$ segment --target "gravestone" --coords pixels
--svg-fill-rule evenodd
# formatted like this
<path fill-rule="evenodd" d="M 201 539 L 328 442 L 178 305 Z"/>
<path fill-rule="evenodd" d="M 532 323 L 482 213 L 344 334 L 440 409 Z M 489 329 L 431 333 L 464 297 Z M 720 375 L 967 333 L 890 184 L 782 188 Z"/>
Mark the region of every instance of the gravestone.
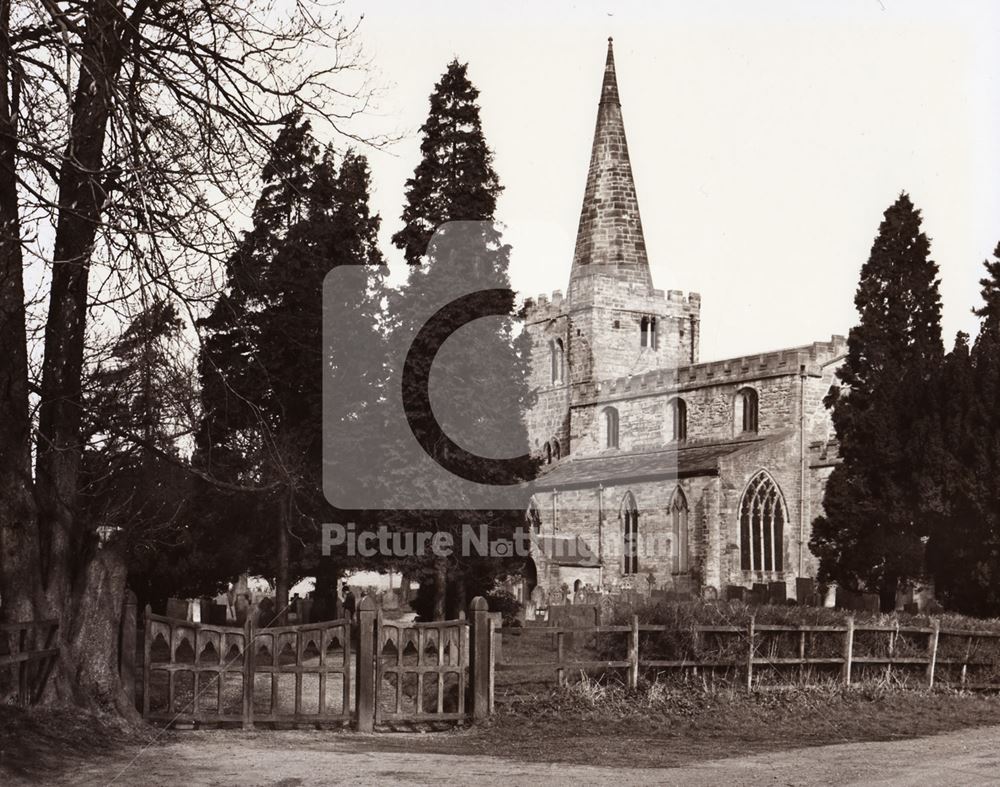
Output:
<path fill-rule="evenodd" d="M 745 587 L 736 585 L 728 585 L 726 588 L 726 601 L 744 601 L 747 592 Z"/>
<path fill-rule="evenodd" d="M 166 616 L 173 619 L 180 620 L 188 620 L 188 611 L 189 605 L 187 600 L 174 598 L 167 598 Z"/>
<path fill-rule="evenodd" d="M 221 625 L 223 626 L 227 624 L 227 613 L 228 607 L 224 604 L 213 603 L 209 606 L 208 615 L 208 622 L 212 625 Z"/>
<path fill-rule="evenodd" d="M 903 610 L 906 614 L 915 615 L 919 614 L 919 605 L 915 602 L 910 602 L 903 605 Z"/>
<path fill-rule="evenodd" d="M 236 624 L 241 626 L 245 624 L 250 611 L 250 603 L 249 594 L 238 594 L 234 602 Z"/>
<path fill-rule="evenodd" d="M 768 603 L 776 605 L 785 605 L 787 597 L 787 587 L 785 583 L 780 581 L 775 581 L 768 584 Z"/>
<path fill-rule="evenodd" d="M 856 594 L 849 590 L 838 586 L 836 589 L 836 608 L 846 610 L 853 610 L 857 608 L 857 603 Z"/>
<path fill-rule="evenodd" d="M 858 607 L 856 607 L 859 611 L 863 611 L 875 614 L 878 614 L 880 610 L 880 598 L 878 594 L 869 593 L 865 593 L 860 595 Z"/>
<path fill-rule="evenodd" d="M 816 592 L 815 582 L 814 579 L 806 577 L 798 577 L 795 582 L 796 592 L 796 598 L 800 604 L 813 606 L 814 604 L 810 602 L 810 598 L 814 596 Z"/>
<path fill-rule="evenodd" d="M 258 604 L 258 616 L 257 618 L 258 624 L 262 627 L 272 626 L 275 622 L 275 611 L 276 609 L 274 600 L 270 597 L 263 597 Z"/>

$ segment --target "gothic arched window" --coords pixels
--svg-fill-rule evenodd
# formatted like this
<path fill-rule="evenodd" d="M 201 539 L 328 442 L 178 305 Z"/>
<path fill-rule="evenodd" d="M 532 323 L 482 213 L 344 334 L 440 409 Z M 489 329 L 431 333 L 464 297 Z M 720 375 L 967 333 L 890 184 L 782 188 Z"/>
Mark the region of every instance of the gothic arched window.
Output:
<path fill-rule="evenodd" d="M 688 507 L 686 499 L 679 487 L 675 492 L 671 504 L 671 516 L 673 537 L 672 550 L 673 563 L 672 567 L 673 573 L 686 573 L 689 569 L 688 520 Z"/>
<path fill-rule="evenodd" d="M 622 569 L 624 575 L 633 575 L 638 573 L 638 550 L 639 543 L 638 524 L 639 514 L 634 496 L 629 491 L 622 500 L 620 515 L 622 522 L 623 548 L 623 560 Z"/>
<path fill-rule="evenodd" d="M 564 357 L 565 353 L 562 339 L 557 338 L 550 341 L 551 382 L 554 384 L 563 382 Z"/>
<path fill-rule="evenodd" d="M 557 439 L 553 439 L 551 445 L 552 443 L 552 456 L 553 460 L 559 460 L 561 457 L 561 449 L 560 444 Z"/>
<path fill-rule="evenodd" d="M 604 427 L 604 443 L 606 448 L 619 448 L 619 414 L 616 408 L 610 406 L 603 409 Z"/>
<path fill-rule="evenodd" d="M 752 571 L 783 571 L 784 531 L 787 515 L 782 495 L 772 478 L 762 470 L 753 477 L 744 492 L 740 508 L 740 541 L 741 569 Z"/>
<path fill-rule="evenodd" d="M 551 464 L 552 460 L 552 448 L 549 442 L 545 442 L 543 449 L 544 458 L 546 464 Z"/>
<path fill-rule="evenodd" d="M 672 441 L 683 442 L 687 437 L 687 417 L 686 402 L 682 399 L 678 397 L 671 400 L 668 404 L 669 434 Z"/>
<path fill-rule="evenodd" d="M 759 416 L 758 407 L 758 395 L 755 389 L 747 387 L 738 391 L 736 397 L 736 428 L 744 433 L 757 433 Z"/>

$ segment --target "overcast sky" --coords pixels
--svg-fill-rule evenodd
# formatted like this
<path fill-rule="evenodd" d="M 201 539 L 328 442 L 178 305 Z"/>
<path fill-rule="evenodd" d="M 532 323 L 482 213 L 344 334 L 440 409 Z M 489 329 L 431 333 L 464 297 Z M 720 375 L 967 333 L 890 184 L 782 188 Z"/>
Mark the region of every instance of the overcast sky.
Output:
<path fill-rule="evenodd" d="M 505 189 L 498 211 L 514 249 L 512 276 L 515 288 L 527 296 L 566 288 L 589 156 L 608 35 L 614 36 L 619 88 L 655 287 L 702 293 L 702 361 L 768 350 L 844 335 L 855 320 L 853 293 L 884 209 L 905 189 L 920 209 L 941 273 L 946 343 L 958 329 L 974 331 L 981 263 L 1000 238 L 1000 3 L 867 1 L 837 2 L 498 3 L 384 0 L 369 2 L 348 1 L 347 12 L 366 15 L 359 32 L 386 88 L 371 126 L 411 132 L 387 153 L 369 152 L 387 255 L 399 262 L 387 239 L 398 228 L 405 182 L 419 159 L 417 129 L 427 115 L 429 93 L 452 56 L 468 62 L 470 77 L 480 90 L 484 129 Z"/>

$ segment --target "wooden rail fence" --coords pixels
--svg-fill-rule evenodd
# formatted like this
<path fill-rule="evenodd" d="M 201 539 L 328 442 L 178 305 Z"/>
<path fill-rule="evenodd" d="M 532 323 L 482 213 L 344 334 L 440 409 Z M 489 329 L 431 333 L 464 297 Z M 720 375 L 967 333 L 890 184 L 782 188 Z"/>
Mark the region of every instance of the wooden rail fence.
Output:
<path fill-rule="evenodd" d="M 498 636 L 547 636 L 554 639 L 555 659 L 527 662 L 498 662 L 493 666 L 496 672 L 523 670 L 551 670 L 560 684 L 565 683 L 567 672 L 618 669 L 626 670 L 628 687 L 636 688 L 640 675 L 657 670 L 702 671 L 729 670 L 739 673 L 748 692 L 760 685 L 759 676 L 762 671 L 798 667 L 799 683 L 806 682 L 808 667 L 839 668 L 839 680 L 845 685 L 851 685 L 859 668 L 884 667 L 887 676 L 894 667 L 922 668 L 927 688 L 940 685 L 979 690 L 1000 690 L 998 682 L 976 683 L 968 681 L 970 667 L 993 667 L 1000 670 L 1000 632 L 942 629 L 937 621 L 928 627 L 858 624 L 849 617 L 842 626 L 758 624 L 752 617 L 746 626 L 720 625 L 700 625 L 687 630 L 692 636 L 694 657 L 669 659 L 655 658 L 644 654 L 643 638 L 658 634 L 678 634 L 678 629 L 667 625 L 640 624 L 636 616 L 630 625 L 567 627 L 506 627 L 496 630 Z M 565 642 L 568 634 L 576 638 L 597 635 L 625 635 L 625 648 L 615 648 L 625 657 L 618 660 L 567 658 Z M 712 658 L 701 653 L 706 637 L 737 639 L 727 651 L 741 650 L 743 655 Z M 816 655 L 810 652 L 810 643 L 817 635 L 840 639 L 839 653 L 835 655 Z M 859 652 L 857 638 L 860 633 L 885 637 L 884 655 Z M 795 638 L 797 647 L 795 656 L 766 655 L 767 644 L 774 645 L 778 637 Z M 943 638 L 958 639 L 963 645 L 961 658 L 941 657 L 940 646 Z M 898 652 L 902 638 L 925 642 L 919 654 Z M 975 658 L 984 642 L 996 643 L 996 656 L 988 661 Z M 958 670 L 958 680 L 942 681 L 938 676 L 945 667 Z M 505 653 L 512 649 L 506 646 L 498 649 Z"/>
<path fill-rule="evenodd" d="M 25 707 L 37 701 L 59 650 L 54 644 L 58 623 L 52 620 L 29 622 L 0 624 L 0 669 L 16 671 L 17 677 L 16 701 L 19 706 Z"/>

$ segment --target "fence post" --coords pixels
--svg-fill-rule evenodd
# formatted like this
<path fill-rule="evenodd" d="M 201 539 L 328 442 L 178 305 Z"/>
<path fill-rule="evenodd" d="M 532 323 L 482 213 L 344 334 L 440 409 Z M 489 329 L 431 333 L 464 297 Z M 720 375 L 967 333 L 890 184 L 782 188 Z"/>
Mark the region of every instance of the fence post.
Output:
<path fill-rule="evenodd" d="M 242 729 L 253 729 L 253 712 L 255 681 L 255 652 L 253 616 L 248 614 L 244 622 L 244 639 L 245 645 L 243 655 L 243 672 L 244 676 L 243 685 L 244 692 L 242 706 Z M 224 678 L 220 674 L 220 681 Z"/>
<path fill-rule="evenodd" d="M 29 629 L 32 629 L 31 623 L 24 623 L 18 631 L 18 654 L 21 655 L 23 660 L 18 665 L 18 697 L 17 702 L 20 707 L 26 707 L 30 704 L 29 700 L 28 681 L 28 673 L 29 661 L 23 658 L 23 654 L 27 653 L 29 649 Z"/>
<path fill-rule="evenodd" d="M 846 626 L 844 634 L 843 657 L 842 676 L 846 686 L 851 685 L 852 671 L 854 632 L 854 620 L 853 616 L 848 616 L 846 620 Z"/>
<path fill-rule="evenodd" d="M 356 698 L 357 728 L 358 732 L 370 732 L 374 729 L 375 691 L 375 647 L 374 642 L 376 610 L 374 599 L 369 595 L 362 599 L 358 609 L 359 641 L 357 667 L 357 694 Z M 401 680 L 401 674 L 396 680 Z"/>
<path fill-rule="evenodd" d="M 564 658 L 564 633 L 561 628 L 556 634 L 557 650 L 557 667 L 556 671 L 557 675 L 557 684 L 560 686 L 564 685 L 565 681 L 564 669 L 562 665 Z"/>
<path fill-rule="evenodd" d="M 123 689 L 130 702 L 134 707 L 136 701 L 135 682 L 135 666 L 137 611 L 137 597 L 133 591 L 126 589 L 121 626 L 121 643 L 119 667 L 119 671 Z"/>
<path fill-rule="evenodd" d="M 751 615 L 748 625 L 748 648 L 746 688 L 748 693 L 752 691 L 753 671 L 753 662 L 755 651 L 755 618 Z"/>
<path fill-rule="evenodd" d="M 639 623 L 637 615 L 633 615 L 630 635 L 629 654 L 629 669 L 628 680 L 630 689 L 636 689 L 638 685 L 639 665 Z"/>
<path fill-rule="evenodd" d="M 935 676 L 936 661 L 940 629 L 940 621 L 936 619 L 933 622 L 933 632 L 929 635 L 928 651 L 929 661 L 927 670 L 928 682 L 928 688 L 933 688 Z"/>
<path fill-rule="evenodd" d="M 961 670 L 961 674 L 960 681 L 962 686 L 964 687 L 967 681 L 967 669 L 969 660 L 971 656 L 974 638 L 971 634 L 968 638 L 966 651 Z"/>
<path fill-rule="evenodd" d="M 143 703 L 142 712 L 144 717 L 148 715 L 150 703 L 150 680 L 151 636 L 151 605 L 147 603 L 144 609 L 144 639 L 143 643 L 144 647 L 143 668 Z"/>
<path fill-rule="evenodd" d="M 470 673 L 472 689 L 472 715 L 474 720 L 484 720 L 489 716 L 491 657 L 491 637 L 488 602 L 482 596 L 477 596 L 470 602 L 471 648 Z"/>

